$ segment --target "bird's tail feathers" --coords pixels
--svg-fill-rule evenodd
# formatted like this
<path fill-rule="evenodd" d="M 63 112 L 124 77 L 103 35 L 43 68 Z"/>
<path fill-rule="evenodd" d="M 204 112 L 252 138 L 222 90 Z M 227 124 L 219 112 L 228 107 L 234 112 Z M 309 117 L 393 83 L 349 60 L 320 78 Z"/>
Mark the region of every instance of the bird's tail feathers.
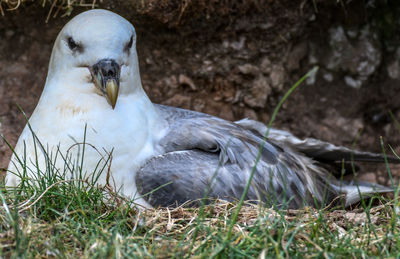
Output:
<path fill-rule="evenodd" d="M 352 182 L 350 183 L 344 183 L 340 186 L 333 185 L 332 187 L 336 189 L 340 193 L 345 194 L 345 205 L 346 207 L 356 203 L 363 199 L 371 197 L 378 194 L 393 193 L 395 189 L 377 184 L 373 184 L 366 182 Z"/>

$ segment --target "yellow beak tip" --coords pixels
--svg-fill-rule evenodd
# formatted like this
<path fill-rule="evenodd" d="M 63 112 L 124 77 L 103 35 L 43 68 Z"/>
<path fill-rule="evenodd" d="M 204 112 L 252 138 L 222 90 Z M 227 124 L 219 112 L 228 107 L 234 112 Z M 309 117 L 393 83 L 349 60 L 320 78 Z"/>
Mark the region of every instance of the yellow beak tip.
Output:
<path fill-rule="evenodd" d="M 116 80 L 108 80 L 106 83 L 106 90 L 107 98 L 112 107 L 112 109 L 114 109 L 116 105 L 118 97 L 119 87 L 118 82 L 117 84 Z"/>

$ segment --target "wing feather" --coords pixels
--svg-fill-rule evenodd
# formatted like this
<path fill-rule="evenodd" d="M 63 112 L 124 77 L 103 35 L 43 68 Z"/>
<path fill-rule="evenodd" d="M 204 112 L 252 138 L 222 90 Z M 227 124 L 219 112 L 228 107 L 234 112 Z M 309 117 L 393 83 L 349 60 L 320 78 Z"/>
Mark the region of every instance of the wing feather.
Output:
<path fill-rule="evenodd" d="M 300 139 L 288 132 L 271 128 L 268 135 L 268 140 L 277 144 L 289 146 L 293 149 L 319 161 L 324 162 L 341 162 L 342 160 L 347 161 L 374 162 L 385 162 L 385 155 L 360 151 L 341 146 L 337 146 L 327 142 L 312 138 Z M 268 128 L 262 123 L 257 121 L 246 119 L 236 121 L 235 123 L 260 135 L 264 135 Z M 390 155 L 386 155 L 386 159 L 391 163 L 400 163 L 400 159 Z"/>
<path fill-rule="evenodd" d="M 152 206 L 172 206 L 181 205 L 188 201 L 192 201 L 206 198 L 232 200 L 240 199 L 253 169 L 255 173 L 246 199 L 261 201 L 267 205 L 275 205 L 293 208 L 299 208 L 305 206 L 321 206 L 333 200 L 342 193 L 354 193 L 354 187 L 343 186 L 322 167 L 316 165 L 312 158 L 334 160 L 345 157 L 354 151 L 341 147 L 337 147 L 328 143 L 311 139 L 301 140 L 286 132 L 273 129 L 265 142 L 262 135 L 266 129 L 265 124 L 248 120 L 243 120 L 235 123 L 226 121 L 206 114 L 165 106 L 156 106 L 168 125 L 166 135 L 158 142 L 162 154 L 152 158 L 145 163 L 136 175 L 136 182 L 140 194 L 150 193 L 146 199 Z M 345 204 L 349 205 L 359 200 L 355 195 L 350 195 L 351 199 L 345 200 Z M 370 153 L 355 152 L 356 157 L 361 159 L 363 154 L 371 159 Z M 371 193 L 373 189 L 367 185 L 364 189 Z M 259 153 L 261 160 L 255 162 Z"/>
<path fill-rule="evenodd" d="M 150 193 L 146 199 L 152 206 L 178 206 L 190 201 L 195 201 L 198 205 L 201 199 L 222 199 L 230 201 L 237 200 L 241 197 L 251 172 L 251 168 L 242 169 L 238 164 L 229 162 L 223 163 L 219 158 L 218 154 L 197 150 L 186 150 L 184 151 L 177 151 L 154 157 L 147 162 L 137 174 L 136 179 L 139 192 L 143 194 Z M 267 206 L 275 205 L 296 208 L 306 205 L 314 204 L 314 195 L 307 186 L 307 180 L 282 163 L 277 166 L 261 162 L 258 166 L 245 200 L 263 201 Z"/>

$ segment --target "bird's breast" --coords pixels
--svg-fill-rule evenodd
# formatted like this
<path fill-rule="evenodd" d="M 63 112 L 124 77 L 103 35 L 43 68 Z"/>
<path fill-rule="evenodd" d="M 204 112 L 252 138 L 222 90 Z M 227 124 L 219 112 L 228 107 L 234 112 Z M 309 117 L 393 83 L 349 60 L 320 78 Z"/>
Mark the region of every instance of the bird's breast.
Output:
<path fill-rule="evenodd" d="M 122 190 L 126 196 L 136 192 L 136 186 L 134 181 L 136 172 L 143 163 L 150 157 L 154 155 L 154 120 L 152 113 L 142 110 L 151 107 L 146 107 L 146 103 L 140 103 L 121 97 L 113 110 L 108 104 L 104 105 L 97 103 L 97 106 L 89 105 L 76 108 L 66 105 L 59 109 L 45 109 L 37 108 L 30 119 L 30 126 L 42 144 L 47 149 L 40 154 L 38 159 L 41 169 L 46 170 L 46 156 L 43 152 L 54 153 L 60 152 L 63 156 L 59 156 L 54 164 L 61 171 L 65 169 L 65 163 L 73 164 L 68 168 L 77 168 L 82 165 L 84 174 L 100 174 L 100 184 L 105 184 L 107 171 L 111 170 L 113 180 L 118 187 L 124 186 Z M 29 127 L 25 127 L 16 148 L 17 153 L 22 154 L 26 153 L 28 157 L 27 161 L 36 161 L 35 144 Z M 84 162 L 79 166 L 82 156 Z M 29 166 L 35 166 L 32 162 Z M 61 157 L 67 158 L 68 162 Z M 101 168 L 105 172 L 100 172 Z"/>

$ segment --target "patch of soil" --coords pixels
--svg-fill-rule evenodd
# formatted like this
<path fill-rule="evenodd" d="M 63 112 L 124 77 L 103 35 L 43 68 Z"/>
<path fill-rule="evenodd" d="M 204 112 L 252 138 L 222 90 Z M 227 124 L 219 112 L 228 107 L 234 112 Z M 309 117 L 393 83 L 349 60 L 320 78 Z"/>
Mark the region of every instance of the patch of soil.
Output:
<path fill-rule="evenodd" d="M 279 113 L 275 127 L 287 130 L 300 137 L 314 137 L 340 145 L 353 146 L 359 149 L 380 152 L 380 136 L 399 153 L 400 131 L 389 114 L 390 110 L 396 119 L 400 120 L 400 55 L 398 25 L 400 21 L 400 4 L 394 3 L 367 5 L 361 1 L 354 1 L 345 5 L 331 1 L 320 2 L 299 0 L 205 1 L 164 0 L 160 1 L 105 1 L 99 5 L 122 15 L 135 25 L 138 36 L 137 46 L 144 89 L 154 102 L 187 108 L 215 115 L 230 120 L 235 120 L 247 117 L 267 123 L 274 108 L 290 86 L 314 66 L 319 66 L 319 72 L 296 90 Z M 17 109 L 18 104 L 29 117 L 39 98 L 45 81 L 48 63 L 53 43 L 60 29 L 71 17 L 57 17 L 45 22 L 49 9 L 35 4 L 27 4 L 14 11 L 6 12 L 0 23 L 0 131 L 13 146 L 25 123 L 24 115 Z M 368 179 L 382 183 L 388 182 L 384 169 L 367 167 L 364 171 Z M 0 144 L 0 167 L 7 167 L 11 152 L 5 144 Z M 85 9 L 74 8 L 72 17 Z M 393 166 L 393 173 L 398 176 L 400 171 Z"/>

